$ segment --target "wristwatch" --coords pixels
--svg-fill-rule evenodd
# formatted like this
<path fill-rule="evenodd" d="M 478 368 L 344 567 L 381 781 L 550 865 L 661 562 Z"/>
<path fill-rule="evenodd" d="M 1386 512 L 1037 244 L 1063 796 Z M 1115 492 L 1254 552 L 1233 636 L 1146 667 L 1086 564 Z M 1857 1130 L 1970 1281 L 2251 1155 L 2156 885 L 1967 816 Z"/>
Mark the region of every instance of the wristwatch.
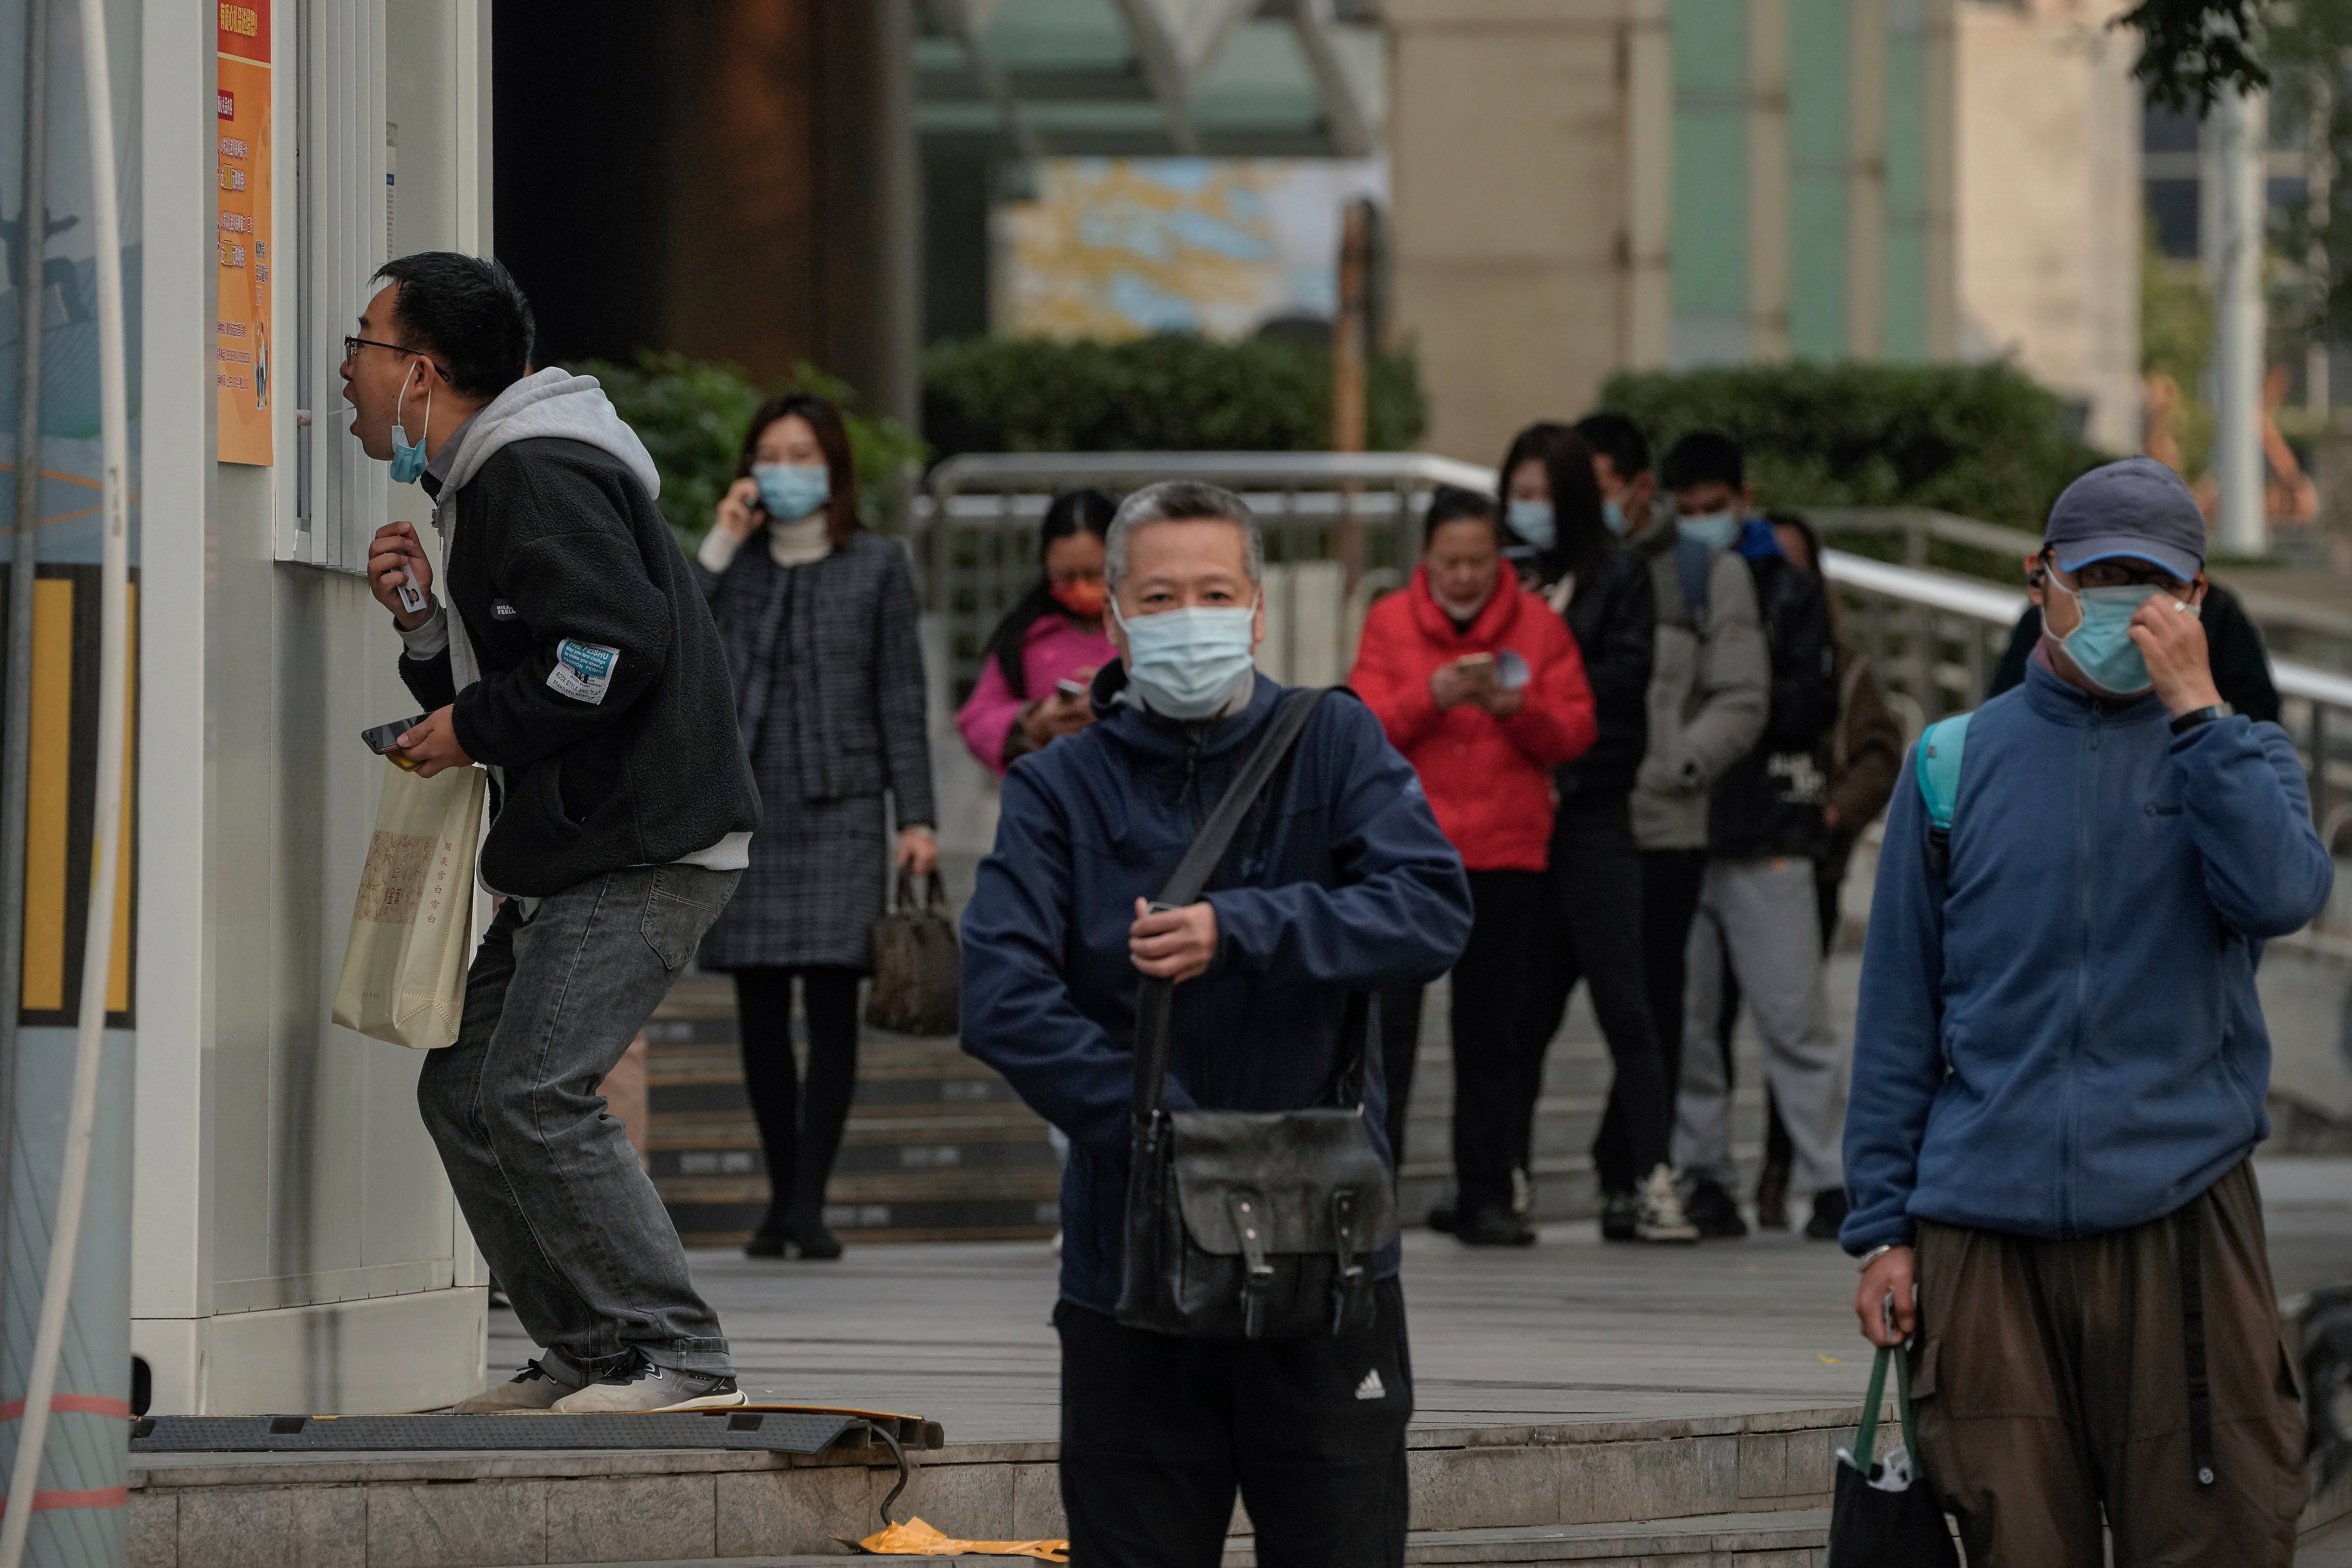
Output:
<path fill-rule="evenodd" d="M 1881 1257 L 1893 1250 L 1897 1244 L 1881 1244 L 1866 1251 L 1858 1261 L 1858 1271 L 1864 1272 Z"/>
<path fill-rule="evenodd" d="M 2234 715 L 2236 710 L 2227 702 L 2221 702 L 2189 711 L 2171 719 L 2169 727 L 2172 733 L 2178 735 L 2210 722 Z"/>

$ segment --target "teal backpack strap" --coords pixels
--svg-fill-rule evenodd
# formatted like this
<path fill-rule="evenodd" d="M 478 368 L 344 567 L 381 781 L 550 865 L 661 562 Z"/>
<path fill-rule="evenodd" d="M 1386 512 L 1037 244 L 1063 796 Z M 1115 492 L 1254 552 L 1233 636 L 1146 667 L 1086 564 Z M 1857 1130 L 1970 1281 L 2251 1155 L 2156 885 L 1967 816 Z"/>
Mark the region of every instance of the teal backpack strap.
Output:
<path fill-rule="evenodd" d="M 1959 801 L 1959 760 L 1969 747 L 1969 715 L 1957 712 L 1947 720 L 1937 720 L 1920 731 L 1916 771 L 1919 775 L 1919 800 L 1927 808 L 1927 868 L 1942 878 L 1952 864 L 1952 811 Z"/>
<path fill-rule="evenodd" d="M 1948 871 L 1950 837 L 1959 785 L 1969 713 L 1963 712 L 1939 721 L 1925 728 L 1916 747 L 1916 775 L 1928 821 L 1927 849 L 1929 869 L 1940 878 Z"/>

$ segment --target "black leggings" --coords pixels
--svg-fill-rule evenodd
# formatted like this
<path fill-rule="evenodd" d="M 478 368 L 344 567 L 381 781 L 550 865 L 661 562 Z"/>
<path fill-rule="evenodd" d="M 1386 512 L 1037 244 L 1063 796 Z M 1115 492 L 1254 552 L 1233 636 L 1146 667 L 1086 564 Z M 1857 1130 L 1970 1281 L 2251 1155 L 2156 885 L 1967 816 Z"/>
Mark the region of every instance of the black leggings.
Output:
<path fill-rule="evenodd" d="M 1544 941 L 1534 971 L 1524 1058 L 1532 1074 L 1525 1090 L 1530 1133 L 1544 1055 L 1580 979 L 1583 981 L 1612 1060 L 1613 1077 L 1603 1121 L 1592 1154 L 1603 1193 L 1630 1193 L 1656 1164 L 1666 1163 L 1673 1109 L 1671 1080 L 1645 984 L 1643 872 L 1630 826 L 1627 798 L 1563 801 L 1555 825 L 1549 877 L 1553 898 L 1544 911 Z M 1519 1162 L 1530 1161 L 1523 1133 Z"/>
<path fill-rule="evenodd" d="M 759 1129 L 772 1194 L 763 1231 L 777 1229 L 786 1220 L 820 1220 L 825 1188 L 843 1135 L 857 1078 L 859 971 L 846 967 L 809 966 L 801 968 L 757 967 L 735 971 L 745 1085 Z M 792 1050 L 792 981 L 801 977 L 808 1038 L 808 1067 L 804 1099 Z"/>

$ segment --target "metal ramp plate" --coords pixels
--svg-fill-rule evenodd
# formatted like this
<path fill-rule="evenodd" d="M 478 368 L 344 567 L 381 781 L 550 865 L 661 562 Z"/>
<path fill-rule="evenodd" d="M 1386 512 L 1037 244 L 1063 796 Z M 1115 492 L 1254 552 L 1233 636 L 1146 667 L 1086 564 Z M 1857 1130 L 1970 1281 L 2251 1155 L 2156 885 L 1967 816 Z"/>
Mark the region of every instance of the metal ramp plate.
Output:
<path fill-rule="evenodd" d="M 706 1449 L 817 1454 L 851 1436 L 849 1447 L 864 1447 L 876 1429 L 863 1415 L 842 1412 L 748 1410 L 739 1407 L 705 1413 L 585 1415 L 465 1415 L 180 1416 L 142 1417 L 133 1422 L 130 1447 L 132 1454 L 386 1452 L 481 1450 Z"/>

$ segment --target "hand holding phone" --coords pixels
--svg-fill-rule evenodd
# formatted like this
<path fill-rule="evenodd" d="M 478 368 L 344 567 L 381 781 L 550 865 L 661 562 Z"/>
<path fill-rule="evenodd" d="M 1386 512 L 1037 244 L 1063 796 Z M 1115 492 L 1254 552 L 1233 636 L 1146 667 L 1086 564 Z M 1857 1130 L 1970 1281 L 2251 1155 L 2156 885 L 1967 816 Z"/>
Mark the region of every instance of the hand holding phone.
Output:
<path fill-rule="evenodd" d="M 371 727 L 362 732 L 362 739 L 372 752 L 387 757 L 396 765 L 406 771 L 415 771 L 416 763 L 399 749 L 399 738 L 425 721 L 428 715 L 419 714 L 405 720 Z"/>

